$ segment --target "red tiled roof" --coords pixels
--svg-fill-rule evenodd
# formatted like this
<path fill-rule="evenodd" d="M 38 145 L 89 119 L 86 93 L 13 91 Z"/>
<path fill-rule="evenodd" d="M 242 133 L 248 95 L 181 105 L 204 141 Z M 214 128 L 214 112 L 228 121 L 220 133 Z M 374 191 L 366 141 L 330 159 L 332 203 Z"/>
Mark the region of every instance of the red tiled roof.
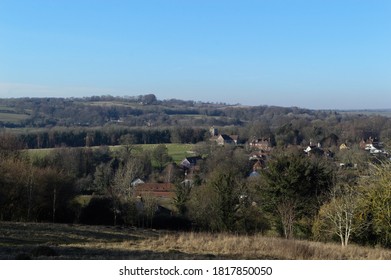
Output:
<path fill-rule="evenodd" d="M 175 188 L 174 184 L 168 183 L 143 183 L 145 184 L 140 184 L 135 187 L 135 195 L 138 196 L 147 194 L 158 197 L 174 197 L 175 193 Z"/>

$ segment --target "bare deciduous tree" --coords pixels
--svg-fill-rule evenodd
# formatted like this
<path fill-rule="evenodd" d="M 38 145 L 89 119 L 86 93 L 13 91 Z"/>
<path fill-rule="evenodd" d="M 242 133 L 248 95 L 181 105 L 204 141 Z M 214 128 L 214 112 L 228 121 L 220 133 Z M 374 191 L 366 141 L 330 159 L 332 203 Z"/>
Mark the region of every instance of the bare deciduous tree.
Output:
<path fill-rule="evenodd" d="M 365 227 L 365 223 L 359 219 L 360 207 L 359 199 L 360 197 L 360 193 L 357 189 L 357 187 L 346 185 L 335 187 L 331 193 L 331 198 L 329 202 L 323 205 L 320 209 L 318 218 L 320 223 L 324 225 L 320 231 L 337 235 L 340 239 L 342 247 L 346 247 L 348 244 L 350 239 L 353 234 L 360 234 Z"/>
<path fill-rule="evenodd" d="M 293 236 L 293 232 L 294 224 L 296 216 L 296 203 L 290 200 L 284 200 L 277 205 L 277 212 L 278 212 L 280 216 L 285 238 L 290 240 Z"/>

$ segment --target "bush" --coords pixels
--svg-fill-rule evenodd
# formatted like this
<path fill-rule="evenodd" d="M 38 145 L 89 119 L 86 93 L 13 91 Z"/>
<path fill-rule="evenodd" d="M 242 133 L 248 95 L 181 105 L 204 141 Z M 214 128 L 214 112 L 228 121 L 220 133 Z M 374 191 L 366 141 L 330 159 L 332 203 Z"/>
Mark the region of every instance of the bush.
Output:
<path fill-rule="evenodd" d="M 110 198 L 106 197 L 92 197 L 88 205 L 81 210 L 80 218 L 80 222 L 84 224 L 95 225 L 114 225 L 113 204 Z"/>
<path fill-rule="evenodd" d="M 159 229 L 177 230 L 186 231 L 191 229 L 191 221 L 185 217 L 181 216 L 174 216 L 163 213 L 162 214 L 158 214 L 154 216 L 152 223 L 154 228 Z"/>

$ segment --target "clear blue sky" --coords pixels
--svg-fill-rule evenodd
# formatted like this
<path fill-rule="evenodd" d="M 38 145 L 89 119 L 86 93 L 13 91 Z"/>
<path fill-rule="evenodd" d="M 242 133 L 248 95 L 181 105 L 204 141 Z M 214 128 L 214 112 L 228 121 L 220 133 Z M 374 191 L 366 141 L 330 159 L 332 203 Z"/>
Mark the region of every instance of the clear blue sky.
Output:
<path fill-rule="evenodd" d="M 42 96 L 63 97 L 74 97 L 106 94 L 131 96 L 154 93 L 160 100 L 174 98 L 188 100 L 235 103 L 247 105 L 266 105 L 295 106 L 314 109 L 358 109 L 391 108 L 391 1 L 364 0 L 260 0 L 256 1 L 240 0 L 162 0 L 158 1 L 58 0 L 0 0 L 0 97 Z"/>

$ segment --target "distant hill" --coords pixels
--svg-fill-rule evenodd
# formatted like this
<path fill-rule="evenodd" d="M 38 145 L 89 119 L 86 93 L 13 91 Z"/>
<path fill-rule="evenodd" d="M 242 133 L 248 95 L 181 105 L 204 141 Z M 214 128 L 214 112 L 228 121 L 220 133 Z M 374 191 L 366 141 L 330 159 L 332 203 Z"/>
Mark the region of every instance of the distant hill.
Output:
<path fill-rule="evenodd" d="M 152 94 L 132 97 L 97 96 L 82 98 L 16 98 L 0 99 L 0 130 L 11 132 L 17 135 L 26 148 L 49 148 L 65 146 L 72 147 L 131 144 L 194 143 L 210 140 L 209 128 L 214 127 L 221 133 L 229 135 L 239 135 L 239 145 L 258 138 L 269 138 L 275 146 L 306 145 L 310 142 L 327 143 L 326 139 L 333 136 L 338 144 L 345 143 L 356 143 L 369 137 L 378 138 L 386 144 L 391 142 L 391 109 L 371 110 L 314 110 L 295 107 L 261 106 L 244 106 L 237 104 L 213 103 L 173 99 L 167 100 L 159 100 Z"/>
<path fill-rule="evenodd" d="M 391 109 L 362 109 L 358 110 L 340 110 L 337 112 L 343 113 L 352 114 L 359 115 L 357 114 L 368 115 L 379 115 L 384 116 L 391 117 Z"/>
<path fill-rule="evenodd" d="M 294 107 L 288 108 L 273 106 L 251 106 L 231 105 L 223 103 L 209 103 L 174 99 L 166 100 L 157 100 L 154 95 L 144 95 L 146 96 L 130 97 L 96 96 L 83 98 L 18 98 L 0 99 L 0 126 L 12 128 L 21 127 L 47 127 L 52 126 L 79 127 L 87 127 L 102 126 L 112 123 L 122 123 L 132 127 L 171 126 L 183 125 L 192 126 L 225 125 L 240 125 L 246 122 L 256 119 L 261 115 L 274 114 L 313 114 L 314 111 Z"/>

